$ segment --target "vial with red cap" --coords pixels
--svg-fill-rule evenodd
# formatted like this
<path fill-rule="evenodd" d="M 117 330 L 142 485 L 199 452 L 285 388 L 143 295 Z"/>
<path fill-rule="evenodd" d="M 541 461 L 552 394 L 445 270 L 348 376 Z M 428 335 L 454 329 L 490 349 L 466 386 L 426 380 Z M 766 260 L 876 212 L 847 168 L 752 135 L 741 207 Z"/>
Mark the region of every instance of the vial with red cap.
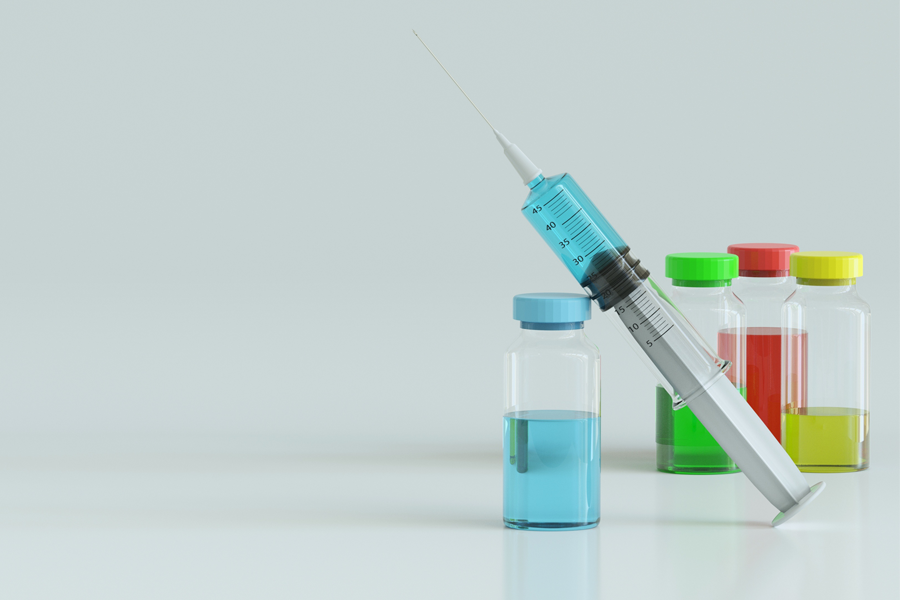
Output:
<path fill-rule="evenodd" d="M 787 244 L 757 243 L 728 245 L 727 252 L 739 256 L 739 277 L 733 282 L 733 291 L 743 302 L 747 311 L 746 368 L 747 401 L 777 440 L 781 441 L 781 391 L 782 346 L 781 311 L 783 303 L 796 290 L 796 280 L 790 274 L 790 255 L 799 251 L 798 246 Z M 789 334 L 788 342 L 802 344 L 801 333 Z"/>

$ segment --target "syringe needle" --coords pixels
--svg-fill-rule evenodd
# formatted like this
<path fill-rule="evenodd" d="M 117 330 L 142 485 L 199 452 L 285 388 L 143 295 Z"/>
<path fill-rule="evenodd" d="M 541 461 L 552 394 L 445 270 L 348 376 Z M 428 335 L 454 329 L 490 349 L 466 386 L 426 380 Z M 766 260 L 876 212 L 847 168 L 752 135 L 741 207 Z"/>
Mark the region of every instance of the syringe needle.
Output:
<path fill-rule="evenodd" d="M 458 83 L 425 43 L 419 35 L 413 29 L 413 32 L 426 49 L 438 63 L 444 71 L 451 79 L 464 95 L 493 131 L 496 131 L 490 123 Z"/>
<path fill-rule="evenodd" d="M 504 153 L 522 178 L 526 185 L 532 182 L 537 181 L 537 177 L 541 175 L 541 170 L 536 167 L 518 147 L 510 143 L 508 139 L 495 129 L 462 88 L 418 34 L 413 29 L 413 32 L 426 49 L 432 56 L 485 121 L 492 130 L 503 149 Z"/>

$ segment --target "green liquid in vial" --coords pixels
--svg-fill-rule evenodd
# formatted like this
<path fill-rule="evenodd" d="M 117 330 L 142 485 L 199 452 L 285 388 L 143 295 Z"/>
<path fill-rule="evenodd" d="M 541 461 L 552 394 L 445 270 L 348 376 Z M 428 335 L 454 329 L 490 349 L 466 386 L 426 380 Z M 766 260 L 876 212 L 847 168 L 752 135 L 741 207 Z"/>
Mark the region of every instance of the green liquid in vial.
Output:
<path fill-rule="evenodd" d="M 739 472 L 740 470 L 705 427 L 688 407 L 675 411 L 672 407 L 672 398 L 662 386 L 656 386 L 656 419 L 657 469 L 663 472 L 685 474 L 714 474 Z M 739 392 L 746 398 L 746 388 L 739 388 Z"/>

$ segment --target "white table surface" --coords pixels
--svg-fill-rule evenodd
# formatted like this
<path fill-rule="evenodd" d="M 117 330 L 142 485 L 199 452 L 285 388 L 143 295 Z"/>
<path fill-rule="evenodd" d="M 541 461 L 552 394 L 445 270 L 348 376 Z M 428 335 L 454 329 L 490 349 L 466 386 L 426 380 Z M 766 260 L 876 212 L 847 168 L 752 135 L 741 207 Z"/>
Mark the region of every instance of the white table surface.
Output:
<path fill-rule="evenodd" d="M 825 479 L 827 490 L 792 522 L 775 530 L 768 525 L 776 512 L 742 475 L 680 476 L 655 472 L 652 452 L 604 452 L 601 482 L 601 524 L 597 529 L 573 532 L 519 532 L 501 526 L 501 474 L 499 456 L 421 456 L 401 458 L 305 458 L 286 456 L 5 457 L 0 466 L 0 598 L 608 598 L 773 599 L 784 598 L 887 599 L 899 597 L 898 465 L 878 464 L 862 474 L 806 475 L 810 483 Z"/>

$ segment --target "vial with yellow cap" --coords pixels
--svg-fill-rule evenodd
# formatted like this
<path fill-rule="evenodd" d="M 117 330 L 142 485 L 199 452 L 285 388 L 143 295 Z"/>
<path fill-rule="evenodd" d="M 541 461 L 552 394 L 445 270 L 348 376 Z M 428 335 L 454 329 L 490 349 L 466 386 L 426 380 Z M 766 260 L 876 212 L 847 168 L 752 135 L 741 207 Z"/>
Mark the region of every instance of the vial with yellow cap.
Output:
<path fill-rule="evenodd" d="M 863 258 L 861 254 L 841 252 L 797 252 L 790 256 L 790 274 L 796 278 L 797 288 L 782 306 L 782 445 L 802 472 L 852 472 L 866 469 L 869 464 L 869 359 L 870 307 L 857 294 L 856 278 L 863 275 Z"/>

